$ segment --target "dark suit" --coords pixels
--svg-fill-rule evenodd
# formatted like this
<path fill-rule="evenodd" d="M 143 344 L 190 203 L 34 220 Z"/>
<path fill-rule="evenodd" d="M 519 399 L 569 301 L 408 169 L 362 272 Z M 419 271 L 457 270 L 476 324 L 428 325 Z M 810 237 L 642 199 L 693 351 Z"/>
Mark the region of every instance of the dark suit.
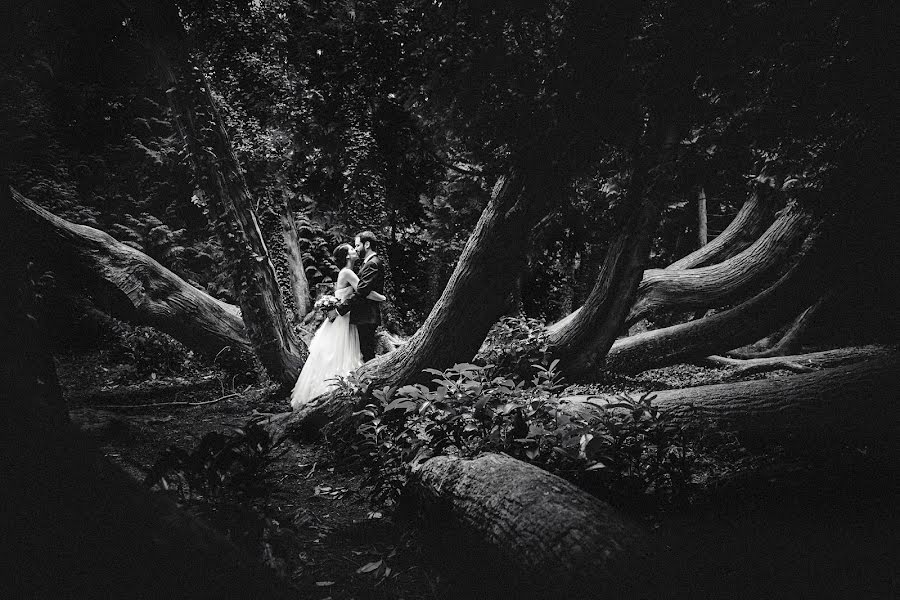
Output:
<path fill-rule="evenodd" d="M 375 357 L 376 342 L 375 331 L 377 326 L 381 324 L 381 312 L 380 303 L 366 298 L 371 290 L 383 294 L 384 286 L 384 264 L 381 258 L 377 254 L 361 266 L 359 273 L 359 281 L 356 291 L 348 300 L 350 315 L 350 323 L 356 325 L 359 333 L 360 347 L 364 360 L 368 361 Z M 347 311 L 337 310 L 343 314 Z"/>

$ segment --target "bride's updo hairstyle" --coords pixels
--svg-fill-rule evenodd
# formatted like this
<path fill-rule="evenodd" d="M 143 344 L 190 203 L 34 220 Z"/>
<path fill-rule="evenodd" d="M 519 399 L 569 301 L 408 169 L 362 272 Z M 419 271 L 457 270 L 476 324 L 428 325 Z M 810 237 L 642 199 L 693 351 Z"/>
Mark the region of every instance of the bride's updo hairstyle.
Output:
<path fill-rule="evenodd" d="M 346 243 L 342 243 L 336 247 L 333 253 L 333 257 L 335 262 L 339 269 L 343 268 L 347 265 L 347 261 L 349 253 L 352 248 L 350 244 Z"/>

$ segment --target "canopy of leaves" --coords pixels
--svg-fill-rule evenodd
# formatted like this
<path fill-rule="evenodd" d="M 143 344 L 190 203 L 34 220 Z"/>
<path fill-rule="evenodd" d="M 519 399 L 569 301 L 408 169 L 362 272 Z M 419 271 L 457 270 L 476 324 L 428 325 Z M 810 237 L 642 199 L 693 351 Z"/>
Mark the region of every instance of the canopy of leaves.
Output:
<path fill-rule="evenodd" d="M 414 328 L 437 299 L 497 177 L 512 168 L 531 168 L 557 180 L 556 211 L 532 234 L 539 250 L 530 259 L 527 313 L 552 318 L 578 304 L 578 279 L 592 277 L 586 265 L 613 231 L 635 161 L 649 158 L 665 131 L 675 131 L 680 143 L 665 186 L 653 189 L 665 211 L 651 260 L 660 265 L 693 249 L 694 203 L 699 187 L 705 190 L 713 217 L 728 221 L 756 181 L 779 187 L 823 213 L 850 219 L 869 234 L 851 248 L 857 256 L 875 257 L 889 249 L 888 216 L 896 213 L 887 188 L 897 92 L 886 81 L 891 37 L 880 4 L 807 0 L 798 4 L 657 0 L 642 3 L 559 0 L 448 2 L 425 0 L 346 2 L 184 0 L 178 3 L 200 64 L 211 81 L 250 187 L 262 207 L 274 207 L 286 197 L 302 221 L 306 265 L 313 284 L 331 279 L 330 249 L 365 227 L 382 233 L 393 277 L 396 309 Z M 41 1 L 10 4 L 2 51 L 2 159 L 4 175 L 41 203 L 69 218 L 104 228 L 218 295 L 229 295 L 215 269 L 217 253 L 178 138 L 125 4 Z"/>

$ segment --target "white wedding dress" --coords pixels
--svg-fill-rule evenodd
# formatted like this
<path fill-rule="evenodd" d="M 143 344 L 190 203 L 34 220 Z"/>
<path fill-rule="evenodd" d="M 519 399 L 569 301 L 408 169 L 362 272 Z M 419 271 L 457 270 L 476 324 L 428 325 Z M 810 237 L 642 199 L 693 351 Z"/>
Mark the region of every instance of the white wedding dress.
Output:
<path fill-rule="evenodd" d="M 295 410 L 308 403 L 318 396 L 325 393 L 337 384 L 334 378 L 346 375 L 363 364 L 358 335 L 356 326 L 350 324 L 350 313 L 342 316 L 337 316 L 333 322 L 326 318 L 315 334 L 309 346 L 309 354 L 291 394 L 291 406 Z M 335 297 L 342 300 L 348 297 L 354 290 L 350 285 L 335 291 Z"/>

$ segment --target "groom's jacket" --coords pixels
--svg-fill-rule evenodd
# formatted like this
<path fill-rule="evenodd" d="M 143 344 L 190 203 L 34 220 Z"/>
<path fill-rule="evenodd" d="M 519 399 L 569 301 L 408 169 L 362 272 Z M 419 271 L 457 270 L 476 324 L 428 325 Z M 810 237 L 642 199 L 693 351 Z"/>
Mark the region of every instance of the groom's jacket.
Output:
<path fill-rule="evenodd" d="M 355 324 L 381 324 L 381 314 L 380 303 L 366 298 L 371 290 L 383 294 L 384 286 L 384 264 L 380 256 L 377 254 L 361 266 L 359 273 L 359 281 L 356 292 L 350 297 L 345 306 L 350 310 L 350 323 Z M 347 314 L 340 306 L 337 311 L 342 314 Z"/>

